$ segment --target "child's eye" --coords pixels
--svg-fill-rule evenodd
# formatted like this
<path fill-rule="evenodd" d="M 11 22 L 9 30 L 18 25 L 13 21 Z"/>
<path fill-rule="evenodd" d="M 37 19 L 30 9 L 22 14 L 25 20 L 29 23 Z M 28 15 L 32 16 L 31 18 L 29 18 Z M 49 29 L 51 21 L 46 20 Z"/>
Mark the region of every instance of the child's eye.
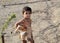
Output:
<path fill-rule="evenodd" d="M 31 13 L 27 13 L 25 14 L 29 14 Z"/>
<path fill-rule="evenodd" d="M 27 12 L 26 14 L 28 14 Z"/>

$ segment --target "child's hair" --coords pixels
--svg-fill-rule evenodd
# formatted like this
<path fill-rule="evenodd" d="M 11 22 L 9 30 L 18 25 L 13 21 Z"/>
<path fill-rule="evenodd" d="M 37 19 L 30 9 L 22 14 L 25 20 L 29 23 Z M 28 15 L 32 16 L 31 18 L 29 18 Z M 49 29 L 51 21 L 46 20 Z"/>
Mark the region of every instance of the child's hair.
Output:
<path fill-rule="evenodd" d="M 31 15 L 32 12 L 32 9 L 30 7 L 26 6 L 25 6 L 22 11 L 23 15 L 25 11 L 29 11 Z"/>

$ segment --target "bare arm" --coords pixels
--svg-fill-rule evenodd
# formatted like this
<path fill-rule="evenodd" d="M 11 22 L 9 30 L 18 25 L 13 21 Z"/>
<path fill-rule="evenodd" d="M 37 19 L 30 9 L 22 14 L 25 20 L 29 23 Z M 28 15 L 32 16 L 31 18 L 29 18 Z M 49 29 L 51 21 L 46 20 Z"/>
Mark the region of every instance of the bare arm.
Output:
<path fill-rule="evenodd" d="M 19 24 L 20 25 L 21 25 L 23 20 L 22 18 L 20 21 L 19 19 L 19 21 L 15 23 L 15 28 L 17 28 Z"/>
<path fill-rule="evenodd" d="M 21 21 L 19 21 L 15 23 L 15 27 L 17 28 Z"/>
<path fill-rule="evenodd" d="M 13 33 L 16 33 L 21 27 L 19 24 L 18 26 L 14 31 Z"/>

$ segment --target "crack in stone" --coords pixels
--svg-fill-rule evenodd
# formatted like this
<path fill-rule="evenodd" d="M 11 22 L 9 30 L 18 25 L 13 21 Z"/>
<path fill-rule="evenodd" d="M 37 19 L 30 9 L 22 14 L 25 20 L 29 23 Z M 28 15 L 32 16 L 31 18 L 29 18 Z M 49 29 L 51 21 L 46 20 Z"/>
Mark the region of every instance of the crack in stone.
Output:
<path fill-rule="evenodd" d="M 38 33 L 40 34 L 36 34 L 38 35 L 34 37 L 37 38 L 38 36 L 40 40 L 41 39 L 48 43 L 49 43 L 51 42 L 47 39 L 46 41 L 46 37 L 43 36 L 44 32 L 51 29 L 56 28 L 56 29 L 53 33 L 57 32 L 57 27 L 59 27 L 60 25 L 60 23 L 56 25 L 54 26 L 55 25 L 51 25 L 47 27 L 43 30 Z M 56 43 L 60 42 L 59 41 L 58 39 L 60 36 L 59 37 L 56 33 L 55 41 L 56 39 Z M 51 32 L 50 34 L 52 34 Z"/>
<path fill-rule="evenodd" d="M 17 3 L 11 4 L 1 5 L 4 7 L 8 6 L 19 5 L 27 4 L 31 4 L 35 3 L 40 2 L 51 1 L 49 0 L 45 0 L 39 1 L 41 0 L 37 1 L 29 2 L 21 3 Z"/>
<path fill-rule="evenodd" d="M 55 25 L 51 25 L 45 28 L 44 30 L 38 32 L 44 34 L 45 31 L 58 27 L 60 24 L 59 22 L 55 27 Z"/>

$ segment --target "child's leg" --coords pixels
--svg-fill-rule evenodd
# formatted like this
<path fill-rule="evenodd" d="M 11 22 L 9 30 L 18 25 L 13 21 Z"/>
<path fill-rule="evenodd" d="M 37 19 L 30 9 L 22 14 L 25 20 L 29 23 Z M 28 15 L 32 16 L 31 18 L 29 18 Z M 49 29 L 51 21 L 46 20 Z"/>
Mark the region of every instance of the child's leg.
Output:
<path fill-rule="evenodd" d="M 33 37 L 32 39 L 31 37 L 30 43 L 34 43 Z"/>
<path fill-rule="evenodd" d="M 31 40 L 30 43 L 34 43 L 34 40 Z"/>
<path fill-rule="evenodd" d="M 21 41 L 22 39 L 22 43 L 27 43 L 26 39 L 25 41 L 25 36 L 22 36 Z"/>
<path fill-rule="evenodd" d="M 34 43 L 33 36 L 31 33 L 31 39 L 30 43 Z"/>
<path fill-rule="evenodd" d="M 27 41 L 26 40 L 22 40 L 23 43 L 27 43 Z"/>
<path fill-rule="evenodd" d="M 25 36 L 21 37 L 23 38 L 22 42 L 25 43 L 27 43 L 26 39 L 25 41 Z"/>
<path fill-rule="evenodd" d="M 32 33 L 30 38 L 28 38 L 28 40 L 30 43 L 34 43 L 33 37 Z"/>
<path fill-rule="evenodd" d="M 31 37 L 31 40 L 30 38 L 27 40 L 31 43 L 34 43 L 34 41 Z"/>
<path fill-rule="evenodd" d="M 23 43 L 27 43 L 26 38 L 26 32 L 22 32 L 20 33 L 21 37 L 20 35 L 22 42 Z"/>

